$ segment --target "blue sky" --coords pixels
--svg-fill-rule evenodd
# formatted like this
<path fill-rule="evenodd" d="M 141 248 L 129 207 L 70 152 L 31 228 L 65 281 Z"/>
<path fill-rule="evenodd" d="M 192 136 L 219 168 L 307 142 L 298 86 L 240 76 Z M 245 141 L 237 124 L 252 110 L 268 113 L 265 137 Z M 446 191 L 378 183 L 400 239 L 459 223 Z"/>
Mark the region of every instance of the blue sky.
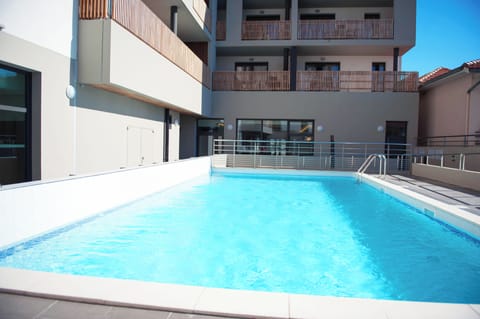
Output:
<path fill-rule="evenodd" d="M 402 70 L 407 71 L 418 71 L 420 75 L 427 73 L 441 66 L 453 69 L 465 62 L 480 58 L 480 0 L 417 0 L 417 35 L 415 47 L 403 56 L 402 61 Z"/>

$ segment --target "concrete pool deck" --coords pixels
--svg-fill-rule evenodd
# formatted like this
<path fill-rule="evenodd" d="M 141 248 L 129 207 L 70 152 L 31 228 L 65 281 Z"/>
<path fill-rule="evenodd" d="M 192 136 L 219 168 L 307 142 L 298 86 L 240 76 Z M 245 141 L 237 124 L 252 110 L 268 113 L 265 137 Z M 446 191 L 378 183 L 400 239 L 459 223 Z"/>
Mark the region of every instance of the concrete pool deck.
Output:
<path fill-rule="evenodd" d="M 0 318 L 48 318 L 52 319 L 81 318 L 189 318 L 197 319 L 232 318 L 381 318 L 453 318 L 480 318 L 480 305 L 411 302 L 349 298 L 344 298 L 234 290 L 188 286 L 162 284 L 134 281 L 66 275 L 5 268 L 0 268 Z M 470 214 L 473 219 L 479 219 L 480 194 L 470 193 L 460 189 L 403 176 L 388 176 L 384 181 L 397 187 L 423 195 Z"/>

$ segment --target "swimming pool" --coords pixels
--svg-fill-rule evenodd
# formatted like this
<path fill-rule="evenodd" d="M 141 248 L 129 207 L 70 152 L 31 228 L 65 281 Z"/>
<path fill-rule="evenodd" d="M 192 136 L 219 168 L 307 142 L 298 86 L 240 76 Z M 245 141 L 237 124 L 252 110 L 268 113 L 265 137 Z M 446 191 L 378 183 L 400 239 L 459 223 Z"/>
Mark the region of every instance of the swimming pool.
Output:
<path fill-rule="evenodd" d="M 384 299 L 473 303 L 480 302 L 480 290 L 477 282 L 480 271 L 480 245 L 478 241 L 459 232 L 364 184 L 358 184 L 353 177 L 289 176 L 217 173 L 151 196 L 90 220 L 9 249 L 0 253 L 0 266 L 65 273 L 225 288 Z"/>

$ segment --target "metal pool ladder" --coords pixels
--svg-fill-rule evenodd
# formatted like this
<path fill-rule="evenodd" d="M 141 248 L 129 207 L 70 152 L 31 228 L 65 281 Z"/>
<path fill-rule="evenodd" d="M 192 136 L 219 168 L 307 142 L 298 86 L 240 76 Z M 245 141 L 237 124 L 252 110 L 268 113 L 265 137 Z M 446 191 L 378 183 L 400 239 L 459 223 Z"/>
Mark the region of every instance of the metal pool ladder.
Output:
<path fill-rule="evenodd" d="M 377 158 L 379 159 L 379 176 L 384 177 L 386 176 L 386 170 L 387 160 L 385 155 L 381 154 L 370 154 L 357 171 L 357 176 L 358 180 L 360 180 L 362 176 L 374 160 Z"/>

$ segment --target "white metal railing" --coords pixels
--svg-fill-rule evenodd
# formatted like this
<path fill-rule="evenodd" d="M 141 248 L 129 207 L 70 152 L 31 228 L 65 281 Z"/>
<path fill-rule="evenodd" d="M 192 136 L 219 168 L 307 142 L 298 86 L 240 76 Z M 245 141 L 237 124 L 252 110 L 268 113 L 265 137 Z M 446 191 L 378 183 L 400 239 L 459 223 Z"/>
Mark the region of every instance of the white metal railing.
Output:
<path fill-rule="evenodd" d="M 450 168 L 461 170 L 480 171 L 480 152 L 462 153 L 458 152 L 444 153 L 440 149 L 440 152 L 424 153 L 420 153 L 418 152 L 412 156 L 413 162 L 416 163 L 435 166 Z"/>
<path fill-rule="evenodd" d="M 384 143 L 323 142 L 288 141 L 280 139 L 258 140 L 229 140 L 219 139 L 214 140 L 213 159 L 213 167 L 275 168 L 321 170 L 357 171 L 372 153 L 377 155 L 369 166 L 365 168 L 364 173 L 375 173 L 379 168 L 382 174 L 408 172 L 410 168 L 412 148 L 410 144 Z"/>

